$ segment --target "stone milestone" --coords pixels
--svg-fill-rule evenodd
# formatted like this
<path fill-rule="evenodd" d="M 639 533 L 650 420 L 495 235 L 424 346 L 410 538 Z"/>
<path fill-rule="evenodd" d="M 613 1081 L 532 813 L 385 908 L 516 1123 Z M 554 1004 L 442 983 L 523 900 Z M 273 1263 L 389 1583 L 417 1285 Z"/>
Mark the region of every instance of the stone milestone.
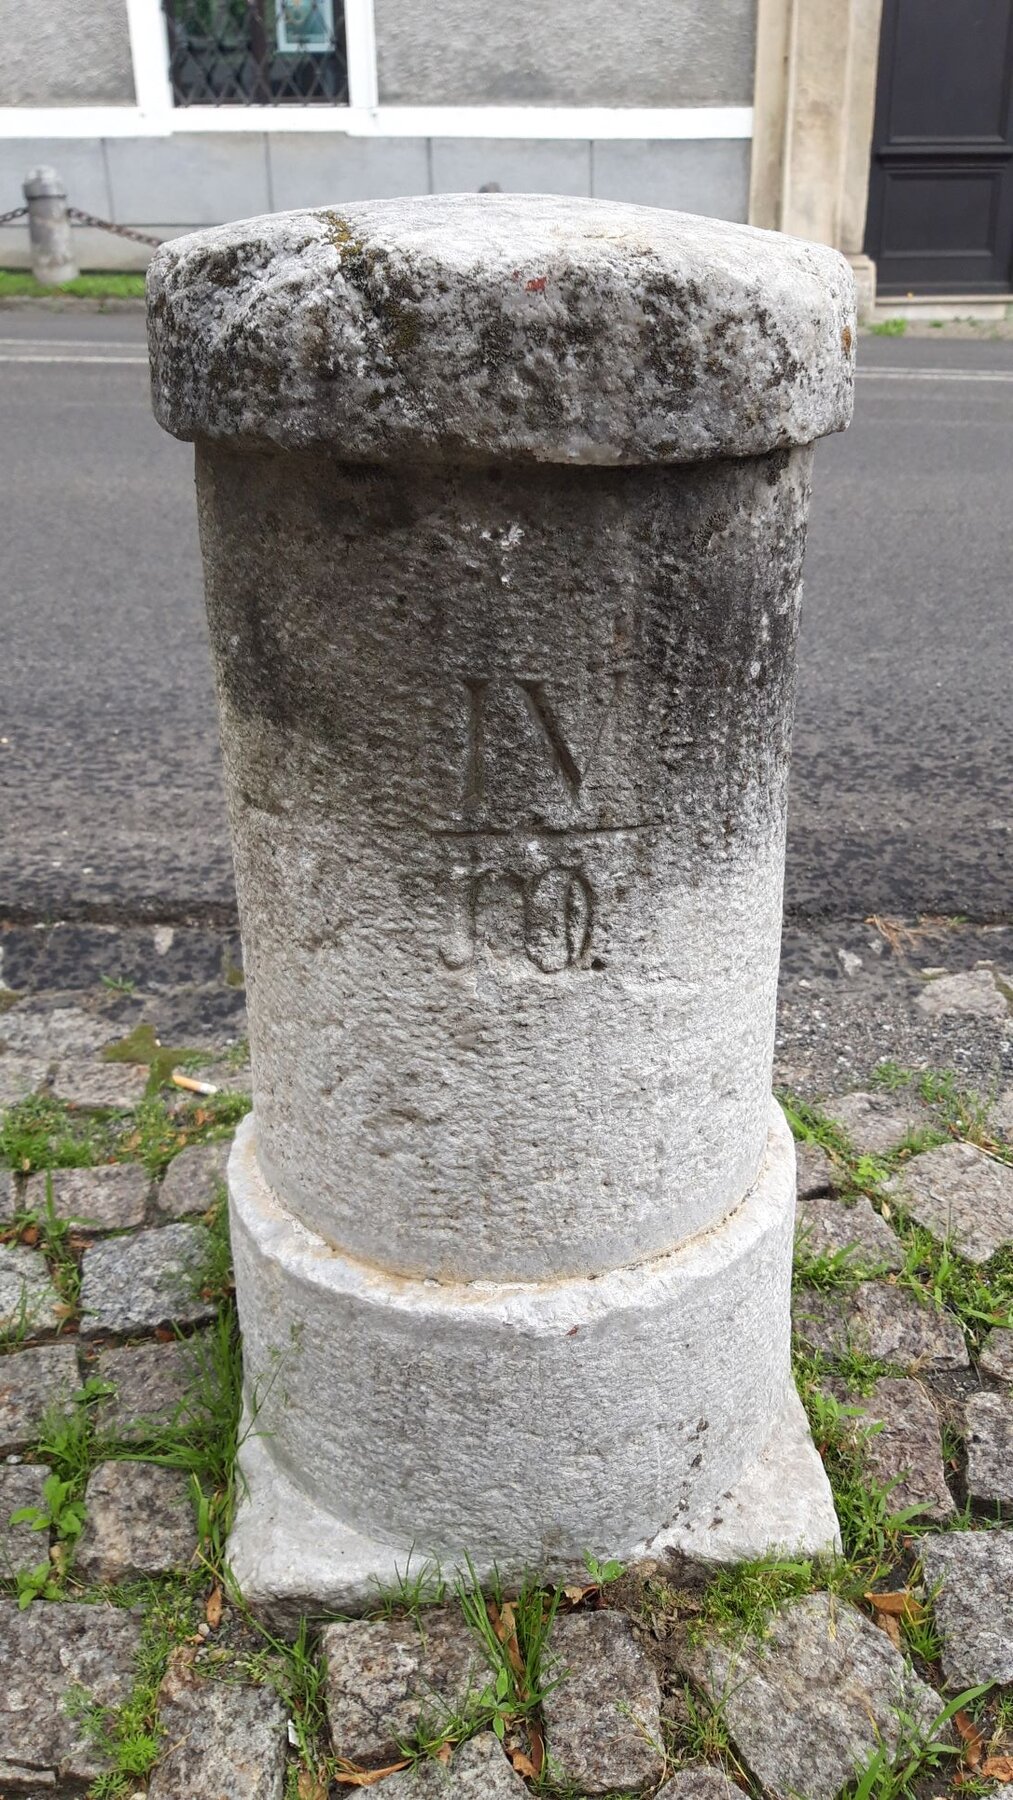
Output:
<path fill-rule="evenodd" d="M 790 722 L 812 441 L 848 423 L 852 389 L 852 278 L 835 252 L 707 219 L 581 200 L 483 195 L 372 203 L 265 218 L 174 241 L 154 257 L 148 289 L 153 398 L 160 423 L 197 445 L 198 500 L 247 971 L 254 1111 L 237 1135 L 228 1174 L 249 1407 L 259 1418 L 242 1451 L 247 1490 L 230 1547 L 233 1566 L 254 1605 L 281 1611 L 310 1596 L 340 1609 L 361 1602 L 414 1552 L 517 1574 L 582 1570 L 584 1557 L 674 1544 L 775 1460 L 801 1503 L 803 1546 L 826 1549 L 837 1532 L 823 1470 L 798 1427 L 787 1358 L 794 1146 L 770 1094 Z M 780 1526 L 756 1499 L 745 1534 L 755 1553 L 780 1541 Z"/>

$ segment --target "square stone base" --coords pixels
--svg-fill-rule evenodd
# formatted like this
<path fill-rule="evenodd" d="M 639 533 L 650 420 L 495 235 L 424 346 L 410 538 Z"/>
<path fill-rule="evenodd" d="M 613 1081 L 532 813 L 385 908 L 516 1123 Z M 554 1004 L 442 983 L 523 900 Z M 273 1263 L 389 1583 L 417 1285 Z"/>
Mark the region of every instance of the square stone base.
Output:
<path fill-rule="evenodd" d="M 396 1593 L 407 1576 L 417 1576 L 428 1560 L 423 1545 L 409 1550 L 358 1534 L 314 1502 L 276 1465 L 265 1440 L 252 1430 L 244 1441 L 239 1457 L 243 1490 L 229 1546 L 232 1573 L 252 1611 L 275 1629 L 295 1629 L 301 1614 L 368 1612 L 384 1594 Z M 793 1389 L 786 1410 L 754 1465 L 704 1518 L 684 1521 L 645 1543 L 616 1549 L 626 1562 L 683 1557 L 704 1567 L 727 1565 L 775 1554 L 816 1557 L 840 1551 L 840 1536 L 828 1480 L 810 1434 L 804 1410 Z M 546 1580 L 586 1580 L 585 1566 L 539 1570 Z M 478 1577 L 484 1581 L 494 1570 L 476 1566 Z M 455 1570 L 444 1566 L 439 1573 L 451 1579 Z"/>

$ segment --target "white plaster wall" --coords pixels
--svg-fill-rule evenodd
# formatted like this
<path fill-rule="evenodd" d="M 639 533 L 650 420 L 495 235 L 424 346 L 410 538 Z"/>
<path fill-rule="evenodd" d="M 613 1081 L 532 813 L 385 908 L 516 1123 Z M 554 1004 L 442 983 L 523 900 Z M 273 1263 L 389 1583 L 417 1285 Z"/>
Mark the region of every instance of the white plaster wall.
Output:
<path fill-rule="evenodd" d="M 751 103 L 755 46 L 756 0 L 630 0 L 618 8 L 613 0 L 555 0 L 548 6 L 531 0 L 387 0 L 376 0 L 376 26 L 381 102 L 395 104 L 505 104 L 647 106 L 690 106 Z"/>
<path fill-rule="evenodd" d="M 33 5 L 21 0 L 0 0 L 0 106 L 31 106 L 133 104 L 135 99 L 125 0 L 41 0 Z"/>

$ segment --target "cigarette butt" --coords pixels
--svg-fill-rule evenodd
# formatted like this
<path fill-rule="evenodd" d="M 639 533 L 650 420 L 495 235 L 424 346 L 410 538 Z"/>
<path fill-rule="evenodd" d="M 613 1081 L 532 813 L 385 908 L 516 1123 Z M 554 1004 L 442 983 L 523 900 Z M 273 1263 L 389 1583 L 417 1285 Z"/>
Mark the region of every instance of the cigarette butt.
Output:
<path fill-rule="evenodd" d="M 171 1077 L 173 1084 L 184 1090 L 204 1096 L 215 1095 L 219 1090 L 215 1084 L 195 1079 L 178 1071 L 174 1070 Z"/>

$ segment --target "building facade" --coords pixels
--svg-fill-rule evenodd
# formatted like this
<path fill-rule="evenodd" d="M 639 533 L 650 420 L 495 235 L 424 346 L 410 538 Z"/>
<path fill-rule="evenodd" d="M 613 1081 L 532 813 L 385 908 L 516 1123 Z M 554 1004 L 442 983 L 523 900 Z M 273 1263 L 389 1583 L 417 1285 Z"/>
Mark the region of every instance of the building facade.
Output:
<path fill-rule="evenodd" d="M 745 220 L 835 244 L 853 261 L 867 306 L 872 294 L 869 193 L 872 176 L 876 242 L 900 288 L 911 268 L 928 288 L 1003 292 L 1009 287 L 1009 229 L 981 145 L 991 135 L 999 184 L 1009 179 L 1009 23 L 1013 0 L 623 0 L 321 0 L 44 0 L 0 0 L 0 213 L 17 204 L 27 168 L 49 162 L 64 176 L 72 204 L 91 214 L 163 236 L 262 211 L 411 193 L 491 188 L 588 194 Z M 949 235 L 961 235 L 961 202 L 975 184 L 962 166 L 948 177 L 928 162 L 934 119 L 911 119 L 925 90 L 925 20 L 940 22 L 939 81 L 949 82 L 970 15 L 978 24 L 971 94 L 949 111 L 976 172 L 977 235 L 995 238 L 990 259 L 972 255 L 967 279 L 952 254 L 932 266 L 890 240 L 929 230 L 943 187 Z M 138 266 L 138 245 L 82 228 L 78 246 L 84 267 Z M 24 231 L 0 228 L 0 262 L 13 267 L 25 260 Z M 893 59 L 884 75 L 883 6 Z M 914 195 L 915 227 L 900 206 Z"/>

